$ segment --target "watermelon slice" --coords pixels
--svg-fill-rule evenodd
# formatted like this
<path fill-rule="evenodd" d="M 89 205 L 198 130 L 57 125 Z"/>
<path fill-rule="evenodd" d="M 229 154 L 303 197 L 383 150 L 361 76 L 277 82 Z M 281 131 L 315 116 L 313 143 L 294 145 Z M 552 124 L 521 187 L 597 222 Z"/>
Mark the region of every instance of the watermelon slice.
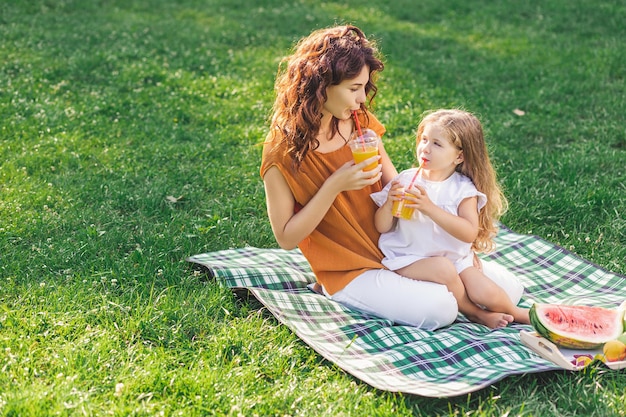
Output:
<path fill-rule="evenodd" d="M 575 349 L 593 349 L 602 346 L 605 342 L 615 339 L 624 333 L 624 309 L 610 309 L 599 307 L 552 304 L 536 304 L 530 308 L 530 321 L 537 333 L 561 347 Z"/>

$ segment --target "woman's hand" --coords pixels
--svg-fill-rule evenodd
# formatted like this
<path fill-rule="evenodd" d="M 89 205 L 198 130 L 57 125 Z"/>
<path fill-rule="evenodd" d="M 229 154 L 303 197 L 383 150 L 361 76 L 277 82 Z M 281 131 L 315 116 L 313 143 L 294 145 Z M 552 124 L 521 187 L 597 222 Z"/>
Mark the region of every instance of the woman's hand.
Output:
<path fill-rule="evenodd" d="M 381 156 L 377 155 L 356 164 L 352 161 L 347 162 L 329 176 L 324 185 L 330 187 L 338 194 L 343 191 L 358 190 L 375 183 L 381 179 L 382 173 L 382 165 L 378 164 L 374 169 L 367 171 L 362 170 L 367 166 L 380 160 Z"/>
<path fill-rule="evenodd" d="M 284 249 L 293 249 L 315 229 L 323 218 L 339 193 L 344 191 L 361 189 L 380 180 L 382 168 L 380 163 L 375 169 L 368 171 L 363 171 L 364 167 L 379 160 L 380 156 L 376 155 L 356 165 L 353 161 L 347 162 L 329 176 L 310 201 L 296 213 L 294 209 L 296 204 L 295 199 L 287 182 L 278 168 L 274 167 L 269 168 L 264 177 L 264 182 L 268 215 L 274 235 L 280 247 Z"/>

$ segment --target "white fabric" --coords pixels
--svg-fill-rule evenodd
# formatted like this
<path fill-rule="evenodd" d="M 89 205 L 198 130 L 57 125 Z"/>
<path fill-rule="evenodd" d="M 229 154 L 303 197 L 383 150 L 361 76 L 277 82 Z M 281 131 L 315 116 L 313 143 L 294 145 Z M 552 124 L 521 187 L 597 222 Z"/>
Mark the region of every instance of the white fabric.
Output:
<path fill-rule="evenodd" d="M 470 243 L 463 242 L 453 237 L 429 218 L 416 210 L 412 220 L 399 219 L 394 229 L 381 235 L 379 241 L 379 247 L 385 256 L 382 262 L 388 269 L 397 270 L 421 259 L 438 256 L 442 256 L 451 260 L 459 272 L 472 265 L 473 261 L 473 254 Z M 469 197 L 478 197 L 478 211 L 486 205 L 486 196 L 478 191 L 470 179 L 462 174 L 455 172 L 446 180 L 439 182 L 428 181 L 422 178 L 421 173 L 414 182 L 424 188 L 432 202 L 451 214 L 458 215 L 458 207 L 462 200 Z M 388 183 L 381 191 L 371 194 L 372 198 L 379 207 L 385 203 L 392 183 Z M 408 187 L 417 169 L 413 168 L 402 172 L 396 177 L 404 187 Z"/>
<path fill-rule="evenodd" d="M 346 287 L 331 296 L 324 290 L 325 295 L 329 298 L 342 304 L 349 308 L 359 310 L 368 314 L 388 319 L 398 324 L 409 325 L 428 330 L 434 330 L 450 324 L 456 319 L 458 312 L 457 301 L 444 285 L 430 282 L 413 280 L 388 270 L 369 270 L 360 275 L 349 283 Z"/>
<path fill-rule="evenodd" d="M 454 297 L 444 285 L 423 281 L 418 281 L 407 278 L 388 270 L 370 270 L 357 277 L 344 288 L 331 296 L 322 288 L 326 297 L 342 304 L 351 309 L 356 309 L 371 315 L 385 318 L 391 320 L 395 323 L 414 326 L 428 330 L 434 330 L 450 324 L 455 320 L 458 313 L 458 306 Z M 524 291 L 523 285 L 511 272 L 501 265 L 491 261 L 482 260 L 483 273 L 504 290 L 515 305 L 519 303 Z"/>
<path fill-rule="evenodd" d="M 482 269 L 483 273 L 505 291 L 514 305 L 517 305 L 521 299 L 524 291 L 524 287 L 518 278 L 510 271 L 503 266 L 493 261 L 482 260 Z"/>

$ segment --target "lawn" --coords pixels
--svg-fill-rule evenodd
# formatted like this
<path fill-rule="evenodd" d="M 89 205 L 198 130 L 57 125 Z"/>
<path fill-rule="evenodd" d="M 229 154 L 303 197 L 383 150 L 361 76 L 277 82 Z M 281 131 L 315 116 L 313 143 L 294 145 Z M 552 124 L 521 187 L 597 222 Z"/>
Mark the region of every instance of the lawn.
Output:
<path fill-rule="evenodd" d="M 193 254 L 243 246 L 277 247 L 266 216 L 263 185 L 258 173 L 262 141 L 267 131 L 277 64 L 299 38 L 318 28 L 348 22 L 358 25 L 379 44 L 387 67 L 380 77 L 375 112 L 387 128 L 386 147 L 399 171 L 414 165 L 413 133 L 424 110 L 458 106 L 475 112 L 484 124 L 493 160 L 511 206 L 501 221 L 515 232 L 535 234 L 611 271 L 626 275 L 626 66 L 623 59 L 626 5 L 617 1 L 552 0 L 533 2 L 371 0 L 334 2 L 263 0 L 3 0 L 0 9 L 0 416 L 90 415 L 141 416 L 163 415 L 440 416 L 624 416 L 626 408 L 626 373 L 595 366 L 579 373 L 557 372 L 510 377 L 472 395 L 434 399 L 378 391 L 356 380 L 315 353 L 252 299 L 240 299 L 190 266 L 184 259 Z"/>

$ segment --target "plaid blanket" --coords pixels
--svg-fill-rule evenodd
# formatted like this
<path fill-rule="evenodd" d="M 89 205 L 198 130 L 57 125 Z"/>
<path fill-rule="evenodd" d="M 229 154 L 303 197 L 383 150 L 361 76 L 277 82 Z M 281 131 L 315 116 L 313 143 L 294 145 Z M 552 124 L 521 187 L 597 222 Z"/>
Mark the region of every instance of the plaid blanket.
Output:
<path fill-rule="evenodd" d="M 455 323 L 437 331 L 427 331 L 408 326 L 394 325 L 387 320 L 352 311 L 309 290 L 306 286 L 315 280 L 306 260 L 298 250 L 263 249 L 247 247 L 201 254 L 188 258 L 189 262 L 206 267 L 211 275 L 233 289 L 245 287 L 281 322 L 287 326 L 301 339 L 321 355 L 355 377 L 378 389 L 434 397 L 450 397 L 474 392 L 510 375 L 540 372 L 562 368 L 532 352 L 520 342 L 519 330 L 532 330 L 531 326 L 514 324 L 502 329 L 490 330 L 484 326 L 469 322 L 461 314 Z M 520 305 L 530 306 L 533 302 L 578 304 L 616 307 L 626 299 L 626 277 L 608 271 L 577 257 L 566 250 L 535 236 L 517 234 L 502 226 L 496 239 L 497 251 L 483 258 L 500 263 L 519 277 L 526 289 Z"/>

